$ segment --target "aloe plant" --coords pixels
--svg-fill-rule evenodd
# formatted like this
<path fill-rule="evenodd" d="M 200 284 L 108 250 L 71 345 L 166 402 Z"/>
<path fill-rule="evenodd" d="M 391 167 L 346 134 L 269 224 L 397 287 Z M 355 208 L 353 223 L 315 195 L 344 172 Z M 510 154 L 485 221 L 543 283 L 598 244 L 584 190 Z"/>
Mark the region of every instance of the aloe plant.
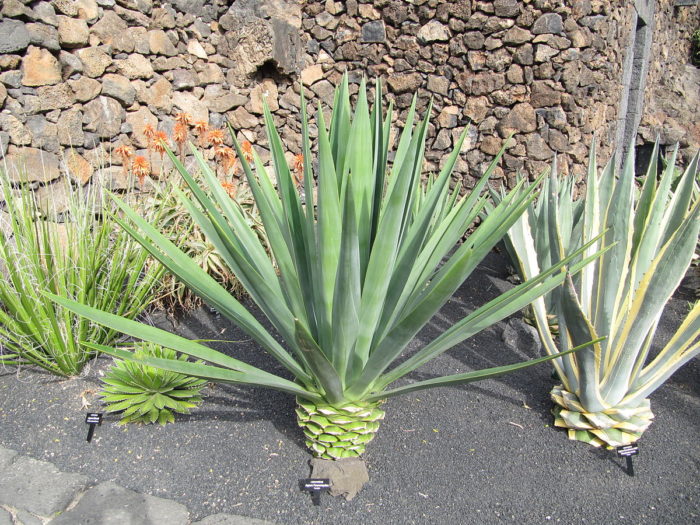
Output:
<path fill-rule="evenodd" d="M 202 402 L 201 392 L 206 384 L 205 380 L 200 379 L 127 360 L 116 359 L 102 380 L 105 386 L 99 391 L 108 412 L 121 412 L 120 425 L 131 423 L 157 423 L 164 425 L 175 421 L 173 412 L 185 414 Z M 175 360 L 187 361 L 187 355 L 178 355 L 175 351 L 150 343 L 136 343 L 133 348 L 135 357 L 146 356 Z"/>
<path fill-rule="evenodd" d="M 548 193 L 540 197 L 540 202 L 518 219 L 507 235 L 520 273 L 526 278 L 538 274 L 543 258 L 554 263 L 597 236 L 603 235 L 586 250 L 609 249 L 604 255 L 552 293 L 550 309 L 541 297 L 532 304 L 539 333 L 547 352 L 551 355 L 591 339 L 606 337 L 603 341 L 570 355 L 554 360 L 553 364 L 562 383 L 552 390 L 556 426 L 568 429 L 569 437 L 598 446 L 618 446 L 636 442 L 651 423 L 653 417 L 648 397 L 681 366 L 700 353 L 700 303 L 695 303 L 671 340 L 656 354 L 652 351 L 655 332 L 665 306 L 691 263 L 700 227 L 700 202 L 696 188 L 699 174 L 697 154 L 679 178 L 674 177 L 676 149 L 658 181 L 657 174 L 658 142 L 641 189 L 635 187 L 633 159 L 629 157 L 618 174 L 611 161 L 598 175 L 594 145 L 591 150 L 585 197 L 575 202 L 570 191 L 559 191 L 562 186 L 571 187 L 572 178 L 558 180 L 555 163 L 550 173 Z M 548 329 L 547 314 L 555 315 L 561 328 L 559 346 Z"/>
<path fill-rule="evenodd" d="M 0 365 L 34 365 L 63 377 L 78 375 L 86 364 L 96 353 L 82 341 L 112 344 L 120 334 L 91 322 L 58 306 L 44 296 L 42 292 L 51 292 L 129 318 L 137 317 L 151 304 L 158 292 L 164 268 L 150 258 L 148 253 L 107 215 L 95 220 L 94 211 L 113 204 L 99 192 L 71 187 L 67 193 L 68 208 L 61 224 L 51 221 L 45 215 L 58 215 L 49 200 L 48 210 L 43 210 L 33 192 L 25 186 L 16 188 L 5 172 L 0 168 L 0 197 L 4 202 L 6 224 L 0 230 Z M 146 215 L 153 220 L 159 220 L 158 211 Z"/>
<path fill-rule="evenodd" d="M 486 379 L 551 359 L 551 355 L 527 362 L 389 386 L 430 360 L 524 306 L 561 283 L 566 260 L 482 306 L 410 356 L 404 356 L 406 346 L 459 287 L 537 195 L 534 188 L 508 195 L 459 247 L 453 250 L 488 200 L 481 194 L 502 152 L 467 197 L 450 188 L 450 177 L 466 133 L 462 134 L 438 175 L 422 183 L 423 154 L 429 119 L 416 123 L 415 98 L 390 164 L 391 104 L 385 116 L 380 85 L 376 91 L 374 108 L 369 110 L 365 85 L 360 86 L 354 115 L 351 109 L 347 78 L 336 92 L 329 130 L 320 107 L 317 113 L 318 155 L 314 174 L 308 120 L 302 93 L 303 179 L 304 205 L 284 156 L 283 146 L 268 108 L 263 112 L 276 176 L 276 186 L 256 154 L 251 169 L 231 129 L 234 142 L 267 234 L 272 258 L 197 151 L 193 152 L 209 189 L 206 193 L 171 152 L 169 156 L 190 188 L 197 203 L 180 194 L 189 212 L 220 253 L 275 330 L 268 330 L 236 300 L 154 228 L 125 205 L 123 227 L 206 302 L 242 328 L 252 339 L 285 367 L 293 380 L 275 375 L 190 340 L 64 299 L 55 300 L 78 313 L 130 335 L 188 354 L 209 364 L 188 363 L 141 357 L 140 362 L 212 381 L 252 384 L 281 390 L 298 397 L 297 416 L 313 452 L 323 458 L 359 456 L 373 437 L 384 414 L 378 405 L 387 398 L 412 391 Z M 138 359 L 128 352 L 96 345 L 98 349 L 123 359 Z"/>

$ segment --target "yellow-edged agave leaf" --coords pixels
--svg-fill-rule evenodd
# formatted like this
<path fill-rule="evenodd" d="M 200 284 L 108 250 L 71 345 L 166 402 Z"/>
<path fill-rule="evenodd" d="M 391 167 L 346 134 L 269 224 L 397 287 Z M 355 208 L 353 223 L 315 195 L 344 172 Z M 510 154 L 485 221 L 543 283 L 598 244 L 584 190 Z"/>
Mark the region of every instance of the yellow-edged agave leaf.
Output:
<path fill-rule="evenodd" d="M 538 196 L 537 186 L 522 183 L 493 207 L 472 234 L 459 244 L 488 202 L 483 192 L 505 149 L 505 145 L 469 194 L 463 195 L 450 183 L 466 132 L 461 134 L 439 173 L 425 176 L 422 161 L 430 116 L 418 117 L 415 97 L 395 146 L 390 142 L 391 108 L 385 113 L 379 84 L 370 110 L 364 81 L 360 84 L 355 109 L 351 107 L 348 80 L 344 77 L 336 93 L 329 129 L 320 107 L 314 124 L 318 129 L 317 154 L 313 159 L 306 109 L 302 91 L 301 115 L 303 182 L 292 176 L 271 111 L 263 108 L 272 165 L 270 173 L 254 150 L 250 164 L 232 129 L 232 140 L 266 232 L 271 256 L 199 153 L 194 153 L 206 187 L 201 187 L 172 152 L 168 152 L 193 197 L 180 196 L 187 210 L 274 328 L 269 331 L 233 297 L 154 228 L 123 203 L 115 199 L 124 216 L 119 223 L 159 261 L 205 301 L 235 323 L 262 348 L 282 364 L 292 379 L 271 374 L 195 342 L 73 302 L 51 297 L 61 305 L 100 324 L 205 361 L 199 363 L 134 356 L 123 350 L 99 346 L 99 350 L 125 359 L 212 381 L 255 384 L 296 395 L 298 421 L 314 454 L 330 459 L 361 455 L 385 416 L 379 405 L 385 398 L 414 390 L 470 382 L 507 373 L 578 351 L 579 347 L 526 362 L 463 374 L 452 374 L 391 389 L 391 383 L 557 287 L 565 279 L 564 269 L 575 275 L 598 254 L 591 244 L 572 247 L 570 254 L 542 267 L 533 278 L 480 307 L 397 366 L 396 361 L 416 334 L 425 326 Z M 576 206 L 563 211 L 567 223 L 575 222 Z"/>
<path fill-rule="evenodd" d="M 698 153 L 674 182 L 676 151 L 672 153 L 662 176 L 657 181 L 658 147 L 657 143 L 641 191 L 635 192 L 633 158 L 628 158 L 619 174 L 610 162 L 599 176 L 595 162 L 595 144 L 592 149 L 584 202 L 562 202 L 567 194 L 555 190 L 558 179 L 555 166 L 549 181 L 551 191 L 527 211 L 537 219 L 548 209 L 546 221 L 519 219 L 509 232 L 509 243 L 518 269 L 526 280 L 538 272 L 538 264 L 546 255 L 554 261 L 571 253 L 563 239 L 569 239 L 569 246 L 588 245 L 583 254 L 602 249 L 607 252 L 552 295 L 553 301 L 548 305 L 541 297 L 532 304 L 536 323 L 546 351 L 550 354 L 601 336 L 604 340 L 554 362 L 562 384 L 552 390 L 556 425 L 570 429 L 569 437 L 596 445 L 616 446 L 637 441 L 653 420 L 648 396 L 682 365 L 700 353 L 700 306 L 696 303 L 669 342 L 655 356 L 653 350 L 654 334 L 666 304 L 688 269 L 697 245 L 700 228 L 700 200 L 697 188 L 700 174 Z M 560 329 L 559 346 L 549 332 L 548 316 L 556 316 Z M 544 242 L 534 242 L 544 234 L 532 228 L 547 223 Z"/>

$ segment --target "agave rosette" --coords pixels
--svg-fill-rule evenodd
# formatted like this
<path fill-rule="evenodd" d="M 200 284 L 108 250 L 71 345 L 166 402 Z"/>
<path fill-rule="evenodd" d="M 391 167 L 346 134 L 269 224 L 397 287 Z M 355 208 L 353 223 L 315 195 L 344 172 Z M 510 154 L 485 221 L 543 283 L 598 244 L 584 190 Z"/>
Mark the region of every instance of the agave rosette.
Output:
<path fill-rule="evenodd" d="M 658 143 L 640 191 L 635 187 L 633 159 L 629 157 L 618 175 L 612 161 L 598 174 L 595 158 L 595 144 L 591 150 L 585 198 L 575 202 L 570 191 L 560 191 L 560 185 L 571 185 L 571 179 L 559 180 L 554 166 L 550 175 L 548 193 L 541 198 L 539 212 L 524 213 L 507 235 L 520 272 L 525 278 L 539 273 L 540 263 L 545 257 L 554 263 L 594 237 L 601 237 L 586 250 L 607 249 L 605 254 L 553 292 L 550 306 L 540 297 L 532 305 L 539 333 L 547 353 L 552 354 L 589 340 L 604 337 L 603 341 L 578 352 L 552 361 L 562 383 L 553 389 L 555 425 L 567 429 L 570 438 L 601 446 L 613 447 L 636 442 L 651 423 L 653 417 L 648 396 L 681 366 L 700 353 L 700 303 L 696 302 L 671 339 L 657 354 L 652 351 L 654 335 L 665 306 L 689 267 L 697 243 L 700 226 L 700 201 L 696 189 L 699 174 L 697 154 L 679 178 L 674 175 L 677 148 L 673 153 L 661 177 L 657 180 Z M 561 328 L 558 345 L 548 329 L 548 315 L 555 315 Z"/>
<path fill-rule="evenodd" d="M 364 82 L 360 86 L 353 114 L 346 77 L 336 92 L 330 129 L 320 109 L 317 114 L 318 154 L 314 164 L 309 136 L 309 125 L 302 93 L 303 187 L 298 189 L 285 159 L 282 143 L 268 108 L 264 114 L 275 175 L 275 182 L 254 152 L 252 169 L 234 135 L 234 143 L 269 239 L 270 256 L 235 202 L 230 199 L 198 152 L 194 152 L 209 191 L 205 192 L 172 153 L 171 159 L 192 191 L 193 200 L 181 194 L 184 204 L 275 330 L 266 330 L 252 314 L 154 228 L 123 204 L 123 226 L 174 274 L 207 303 L 235 323 L 288 370 L 291 379 L 275 375 L 190 340 L 64 300 L 60 303 L 105 325 L 208 362 L 201 364 L 143 358 L 145 363 L 213 381 L 252 384 L 277 389 L 298 397 L 297 416 L 313 452 L 323 458 L 359 456 L 376 431 L 383 416 L 379 403 L 390 396 L 421 389 L 485 379 L 551 359 L 547 356 L 523 363 L 411 382 L 392 388 L 391 384 L 474 334 L 518 310 L 563 281 L 563 262 L 479 308 L 396 366 L 408 343 L 448 300 L 537 195 L 534 188 L 509 194 L 462 244 L 453 249 L 482 210 L 488 197 L 481 194 L 501 154 L 467 197 L 450 188 L 450 177 L 466 133 L 462 134 L 438 175 L 423 183 L 421 176 L 428 119 L 416 123 L 415 99 L 389 164 L 391 104 L 385 116 L 380 85 L 370 112 Z M 124 359 L 134 359 L 131 353 L 100 346 L 101 350 Z"/>

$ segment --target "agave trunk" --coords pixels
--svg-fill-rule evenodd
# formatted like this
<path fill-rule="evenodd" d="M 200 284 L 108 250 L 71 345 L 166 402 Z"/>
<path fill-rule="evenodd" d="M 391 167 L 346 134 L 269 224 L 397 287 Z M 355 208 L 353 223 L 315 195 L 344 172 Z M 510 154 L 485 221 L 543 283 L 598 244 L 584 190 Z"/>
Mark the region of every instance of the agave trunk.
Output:
<path fill-rule="evenodd" d="M 569 439 L 582 441 L 597 447 L 603 446 L 610 448 L 635 443 L 650 425 L 654 416 L 650 409 L 650 399 L 644 399 L 635 406 L 624 406 L 612 407 L 599 412 L 587 412 L 576 395 L 566 390 L 561 384 L 551 390 L 551 397 L 555 404 L 552 411 L 555 418 L 554 425 L 563 428 L 567 428 Z"/>
<path fill-rule="evenodd" d="M 325 404 L 315 404 L 307 400 L 297 399 L 298 407 L 296 411 L 298 423 L 302 428 L 307 439 L 306 445 L 318 457 L 326 459 L 335 459 L 360 456 L 365 450 L 365 445 L 373 439 L 386 413 L 378 408 L 379 402 L 352 404 L 347 404 L 341 407 Z"/>

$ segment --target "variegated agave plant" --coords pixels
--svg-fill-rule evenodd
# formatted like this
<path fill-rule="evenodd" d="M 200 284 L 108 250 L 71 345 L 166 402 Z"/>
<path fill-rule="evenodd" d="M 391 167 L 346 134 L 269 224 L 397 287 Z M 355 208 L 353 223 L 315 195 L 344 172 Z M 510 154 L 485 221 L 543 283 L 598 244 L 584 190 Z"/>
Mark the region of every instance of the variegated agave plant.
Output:
<path fill-rule="evenodd" d="M 391 389 L 391 384 L 483 329 L 514 312 L 563 282 L 562 268 L 567 260 L 482 306 L 402 362 L 395 364 L 411 340 L 445 303 L 535 198 L 535 187 L 508 195 L 456 250 L 452 250 L 484 207 L 487 197 L 481 195 L 498 158 L 468 196 L 460 196 L 458 188 L 450 190 L 450 176 L 466 134 L 462 135 L 438 176 L 422 182 L 423 153 L 428 127 L 428 118 L 414 126 L 416 101 L 410 109 L 390 165 L 391 106 L 384 116 L 381 89 L 377 88 L 374 109 L 369 111 L 364 81 L 358 92 L 356 111 L 352 114 L 347 78 L 337 91 L 329 131 L 320 108 L 317 114 L 318 144 L 317 165 L 313 162 L 304 100 L 302 94 L 303 180 L 304 204 L 284 156 L 284 150 L 269 110 L 265 109 L 266 128 L 276 176 L 276 186 L 256 154 L 253 173 L 234 135 L 234 142 L 267 233 L 272 258 L 202 158 L 195 152 L 209 192 L 199 187 L 174 154 L 169 155 L 193 193 L 194 200 L 180 195 L 195 221 L 214 245 L 285 343 L 286 348 L 251 313 L 154 228 L 123 204 L 128 221 L 122 226 L 207 303 L 232 320 L 287 369 L 293 380 L 272 374 L 193 341 L 72 302 L 55 298 L 61 304 L 104 325 L 206 361 L 208 365 L 151 358 L 140 359 L 147 364 L 213 381 L 259 385 L 284 391 L 298 397 L 298 421 L 314 454 L 328 459 L 361 455 L 384 415 L 378 404 L 386 398 L 411 391 L 485 379 L 553 358 L 548 356 L 524 363 L 406 383 Z M 104 346 L 98 349 L 123 359 L 136 359 L 133 354 Z"/>
<path fill-rule="evenodd" d="M 595 338 L 607 336 L 605 340 L 578 352 L 552 361 L 562 383 L 553 389 L 555 425 L 568 429 L 569 437 L 599 446 L 618 446 L 636 442 L 651 423 L 653 417 L 648 396 L 681 366 L 700 353 L 700 303 L 696 303 L 669 342 L 656 354 L 653 350 L 654 335 L 665 306 L 689 267 L 697 243 L 700 226 L 700 200 L 695 190 L 699 174 L 697 154 L 677 181 L 674 176 L 676 151 L 672 156 L 661 178 L 657 180 L 658 143 L 640 192 L 636 187 L 632 157 L 628 158 L 621 173 L 617 173 L 611 160 L 599 176 L 595 160 L 595 145 L 591 150 L 585 198 L 573 201 L 571 178 L 560 181 L 553 165 L 546 194 L 509 229 L 508 240 L 520 273 L 526 278 L 538 274 L 542 260 L 555 263 L 595 237 L 605 234 L 586 250 L 607 249 L 605 254 L 551 294 L 551 304 L 540 298 L 532 304 L 538 329 L 546 350 L 550 355 Z M 548 315 L 555 315 L 561 328 L 558 347 L 548 328 Z"/>

